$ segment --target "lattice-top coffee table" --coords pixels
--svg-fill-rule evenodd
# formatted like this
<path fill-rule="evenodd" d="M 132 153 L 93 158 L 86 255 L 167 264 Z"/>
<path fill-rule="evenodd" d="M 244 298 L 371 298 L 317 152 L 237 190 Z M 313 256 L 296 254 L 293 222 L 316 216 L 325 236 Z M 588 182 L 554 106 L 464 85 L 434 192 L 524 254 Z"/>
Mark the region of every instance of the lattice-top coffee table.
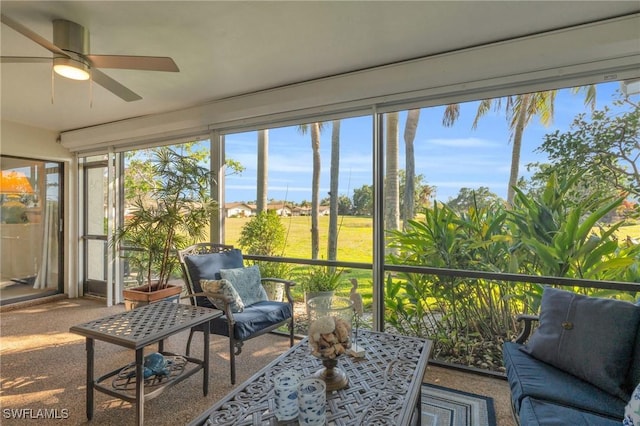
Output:
<path fill-rule="evenodd" d="M 420 424 L 421 385 L 432 346 L 431 340 L 367 331 L 359 331 L 358 344 L 367 349 L 366 358 L 354 358 L 346 356 L 339 358 L 338 365 L 348 375 L 349 383 L 347 388 L 327 393 L 327 425 L 361 425 L 378 424 L 399 425 Z M 305 338 L 199 416 L 190 425 L 279 425 L 274 414 L 273 377 L 283 370 L 292 369 L 300 372 L 305 376 L 311 376 L 322 367 L 321 361 L 310 354 L 307 339 Z"/>
<path fill-rule="evenodd" d="M 208 394 L 209 361 L 209 326 L 205 327 L 204 338 L 204 354 L 202 360 L 191 357 L 181 356 L 164 351 L 163 341 L 170 336 L 182 331 L 210 321 L 222 315 L 222 311 L 181 304 L 166 302 L 158 302 L 131 310 L 70 327 L 70 332 L 85 336 L 87 357 L 86 408 L 87 417 L 90 421 L 93 416 L 93 399 L 94 389 L 137 405 L 137 425 L 144 424 L 144 402 L 161 394 L 166 387 L 176 384 L 203 369 L 203 395 Z M 100 340 L 135 350 L 135 362 L 112 371 L 94 380 L 94 340 Z M 176 359 L 166 376 L 156 381 L 143 380 L 144 347 L 158 342 L 158 352 Z"/>

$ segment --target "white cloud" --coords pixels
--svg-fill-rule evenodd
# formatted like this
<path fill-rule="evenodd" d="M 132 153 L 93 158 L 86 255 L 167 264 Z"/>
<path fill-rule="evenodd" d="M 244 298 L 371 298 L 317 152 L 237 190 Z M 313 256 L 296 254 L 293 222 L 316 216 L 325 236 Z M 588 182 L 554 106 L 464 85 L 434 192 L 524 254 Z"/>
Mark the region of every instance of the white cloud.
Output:
<path fill-rule="evenodd" d="M 427 146 L 430 144 L 434 145 L 441 146 L 456 148 L 480 148 L 495 147 L 504 144 L 495 141 L 484 139 L 472 137 L 465 138 L 436 138 L 427 140 Z"/>

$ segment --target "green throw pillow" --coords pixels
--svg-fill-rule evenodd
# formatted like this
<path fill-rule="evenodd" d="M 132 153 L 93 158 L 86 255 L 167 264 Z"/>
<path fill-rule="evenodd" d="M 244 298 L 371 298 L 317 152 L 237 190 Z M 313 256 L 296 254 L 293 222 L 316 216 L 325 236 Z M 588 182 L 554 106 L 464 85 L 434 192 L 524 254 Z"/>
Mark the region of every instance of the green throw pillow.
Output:
<path fill-rule="evenodd" d="M 246 307 L 258 302 L 268 300 L 266 292 L 261 284 L 261 279 L 259 267 L 256 265 L 250 267 L 229 269 L 221 269 L 220 272 L 222 278 L 230 281 L 240 296 Z"/>
<path fill-rule="evenodd" d="M 219 293 L 225 296 L 231 297 L 233 299 L 230 305 L 231 311 L 235 313 L 243 312 L 244 308 L 244 304 L 242 299 L 231 283 L 227 279 L 215 280 L 209 280 L 203 279 L 199 281 L 202 288 L 206 292 Z M 208 298 L 215 307 L 216 305 L 216 299 Z"/>
<path fill-rule="evenodd" d="M 546 286 L 542 295 L 539 326 L 522 350 L 536 358 L 563 370 L 623 399 L 627 400 L 626 378 L 631 362 L 633 344 L 640 321 L 640 307 L 628 302 L 611 299 L 594 298 Z"/>

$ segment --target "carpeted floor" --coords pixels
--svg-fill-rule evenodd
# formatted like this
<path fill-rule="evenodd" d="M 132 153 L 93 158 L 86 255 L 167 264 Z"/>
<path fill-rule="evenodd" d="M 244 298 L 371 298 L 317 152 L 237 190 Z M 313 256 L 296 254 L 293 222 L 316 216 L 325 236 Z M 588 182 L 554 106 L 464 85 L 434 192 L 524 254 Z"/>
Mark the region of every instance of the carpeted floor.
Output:
<path fill-rule="evenodd" d="M 83 337 L 68 332 L 70 326 L 123 311 L 123 306 L 106 307 L 103 300 L 83 299 L 64 299 L 41 305 L 28 306 L 17 310 L 0 310 L 0 405 L 2 409 L 1 425 L 21 425 L 37 421 L 12 418 L 19 414 L 31 416 L 44 413 L 58 415 L 58 419 L 38 419 L 37 424 L 66 425 L 90 424 L 95 425 L 135 425 L 135 406 L 101 393 L 95 393 L 94 421 L 87 423 L 85 412 L 85 344 Z M 145 423 L 160 425 L 183 425 L 195 418 L 232 389 L 229 378 L 228 353 L 228 340 L 212 335 L 211 352 L 210 390 L 207 398 L 202 395 L 202 373 L 198 373 L 145 404 Z M 509 390 L 506 381 L 473 375 L 429 365 L 425 381 L 448 387 L 494 397 L 498 426 L 514 426 L 508 406 Z M 247 342 L 238 360 L 238 383 L 242 383 L 288 348 L 288 338 L 279 336 L 265 335 Z M 96 342 L 96 376 L 132 362 L 133 351 L 103 342 Z M 164 347 L 169 351 L 183 353 L 189 332 L 182 332 L 168 339 Z M 201 334 L 196 334 L 192 346 L 193 355 L 200 356 L 203 350 Z"/>
<path fill-rule="evenodd" d="M 430 384 L 424 384 L 422 388 L 422 426 L 496 426 L 494 406 L 492 398 Z"/>

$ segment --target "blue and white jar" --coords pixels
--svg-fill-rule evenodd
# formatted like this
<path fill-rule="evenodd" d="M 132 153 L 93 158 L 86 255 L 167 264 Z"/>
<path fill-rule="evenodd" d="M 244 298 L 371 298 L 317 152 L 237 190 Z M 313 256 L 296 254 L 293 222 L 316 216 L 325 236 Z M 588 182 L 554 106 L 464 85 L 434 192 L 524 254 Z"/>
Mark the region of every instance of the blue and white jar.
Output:
<path fill-rule="evenodd" d="M 315 378 L 303 379 L 298 388 L 298 399 L 299 409 L 298 420 L 300 425 L 309 425 L 314 426 L 326 424 L 326 385 L 323 380 Z"/>
<path fill-rule="evenodd" d="M 295 419 L 298 415 L 298 387 L 302 380 L 301 374 L 292 370 L 287 370 L 279 373 L 274 377 L 275 416 L 280 421 L 286 421 Z"/>

